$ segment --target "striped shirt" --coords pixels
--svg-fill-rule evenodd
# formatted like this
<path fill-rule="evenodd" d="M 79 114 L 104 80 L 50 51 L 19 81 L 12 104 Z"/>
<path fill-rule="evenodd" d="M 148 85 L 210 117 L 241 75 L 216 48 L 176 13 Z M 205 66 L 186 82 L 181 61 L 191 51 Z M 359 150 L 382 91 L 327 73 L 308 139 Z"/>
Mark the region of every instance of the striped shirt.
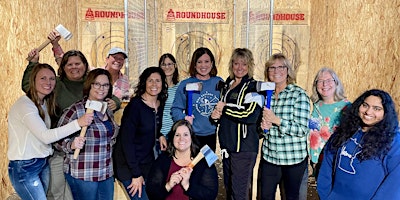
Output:
<path fill-rule="evenodd" d="M 168 91 L 168 97 L 165 104 L 163 114 L 162 124 L 161 133 L 165 136 L 167 135 L 171 128 L 173 124 L 173 122 L 171 114 L 171 109 L 174 99 L 176 91 L 179 85 L 179 83 L 170 88 L 169 86 Z"/>
<path fill-rule="evenodd" d="M 310 117 L 310 100 L 305 91 L 297 85 L 289 84 L 285 89 L 278 94 L 278 100 L 273 95 L 271 102 L 271 108 L 275 115 L 281 119 L 281 126 L 272 126 L 264 138 L 262 151 L 264 160 L 273 164 L 280 165 L 291 165 L 299 163 L 304 160 L 307 155 L 307 135 L 309 131 L 308 126 L 308 121 Z"/>

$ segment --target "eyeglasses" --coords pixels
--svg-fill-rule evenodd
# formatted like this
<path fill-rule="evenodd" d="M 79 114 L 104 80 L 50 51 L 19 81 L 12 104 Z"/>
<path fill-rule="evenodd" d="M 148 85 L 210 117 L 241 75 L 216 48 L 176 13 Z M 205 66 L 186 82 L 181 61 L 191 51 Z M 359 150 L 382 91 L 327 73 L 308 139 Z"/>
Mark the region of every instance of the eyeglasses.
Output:
<path fill-rule="evenodd" d="M 171 67 L 172 67 L 176 64 L 174 63 L 164 63 L 160 65 L 162 66 L 160 67 L 168 67 L 166 66 Z"/>
<path fill-rule="evenodd" d="M 318 85 L 326 85 L 334 83 L 336 81 L 333 79 L 329 79 L 325 80 L 317 80 L 316 83 Z"/>
<path fill-rule="evenodd" d="M 271 72 L 275 71 L 276 72 L 280 72 L 285 71 L 283 70 L 287 68 L 287 66 L 275 66 L 277 67 L 271 66 L 273 67 L 268 67 L 268 71 Z"/>
<path fill-rule="evenodd" d="M 110 88 L 110 84 L 108 83 L 102 84 L 95 82 L 97 83 L 92 83 L 93 88 L 97 89 L 101 89 L 99 88 L 103 87 L 103 89 L 109 89 Z"/>

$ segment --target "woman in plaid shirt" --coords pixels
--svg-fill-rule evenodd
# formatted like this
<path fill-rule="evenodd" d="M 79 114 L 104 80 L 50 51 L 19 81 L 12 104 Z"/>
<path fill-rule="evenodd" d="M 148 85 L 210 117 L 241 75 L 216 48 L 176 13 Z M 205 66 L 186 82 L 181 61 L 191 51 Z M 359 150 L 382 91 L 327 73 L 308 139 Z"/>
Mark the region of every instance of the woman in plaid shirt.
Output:
<path fill-rule="evenodd" d="M 64 162 L 64 171 L 67 181 L 70 186 L 74 199 L 97 200 L 104 199 L 106 200 L 113 199 L 114 187 L 114 177 L 112 157 L 113 141 L 117 134 L 119 128 L 114 119 L 113 112 L 105 106 L 104 112 L 98 111 L 94 111 L 94 116 L 93 123 L 88 126 L 85 137 L 80 137 L 78 132 L 72 137 L 66 138 L 62 143 L 62 148 L 66 155 Z M 104 103 L 106 98 L 112 97 L 112 85 L 110 84 L 111 76 L 107 70 L 98 68 L 89 72 L 87 79 L 84 83 L 83 90 L 84 99 L 80 100 L 73 104 L 64 112 L 59 121 L 58 126 L 61 126 L 70 122 L 85 114 L 85 105 L 88 100 L 97 101 Z M 76 149 L 81 149 L 77 159 L 73 159 L 73 154 Z"/>
<path fill-rule="evenodd" d="M 268 81 L 275 82 L 276 86 L 271 102 L 271 109 L 264 108 L 261 126 L 264 129 L 270 130 L 264 136 L 262 151 L 262 159 L 260 164 L 261 172 L 261 191 L 262 199 L 275 199 L 276 186 L 282 181 L 284 182 L 284 188 L 286 199 L 298 199 L 300 186 L 303 175 L 307 166 L 307 143 L 308 123 L 310 116 L 310 100 L 305 91 L 294 83 L 296 82 L 295 71 L 288 60 L 282 53 L 272 55 L 267 62 L 265 67 L 265 76 Z"/>

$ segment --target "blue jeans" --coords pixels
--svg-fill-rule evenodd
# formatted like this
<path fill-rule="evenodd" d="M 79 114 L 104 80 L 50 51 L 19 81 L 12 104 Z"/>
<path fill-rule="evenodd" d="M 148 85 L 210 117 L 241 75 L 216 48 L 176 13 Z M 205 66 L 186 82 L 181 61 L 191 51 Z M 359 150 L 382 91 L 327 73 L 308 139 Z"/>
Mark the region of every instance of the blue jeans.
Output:
<path fill-rule="evenodd" d="M 50 175 L 50 171 L 48 163 L 47 158 L 34 158 L 29 160 L 22 160 L 10 161 L 8 167 L 9 177 L 14 188 L 17 193 L 22 199 L 27 200 L 31 199 L 33 200 L 42 199 L 46 199 L 46 194 L 49 184 Z"/>
<path fill-rule="evenodd" d="M 126 188 L 131 184 L 132 180 L 127 180 L 125 181 L 121 181 L 122 185 L 123 183 L 124 188 L 129 196 L 131 200 L 147 200 L 149 199 L 146 192 L 146 188 L 144 184 L 142 187 L 142 194 L 141 198 L 139 198 L 138 193 L 138 191 L 133 197 L 129 194 L 129 190 L 131 190 Z"/>
<path fill-rule="evenodd" d="M 307 200 L 308 184 L 308 165 L 307 168 L 305 170 L 302 180 L 300 187 L 299 194 L 299 200 Z"/>
<path fill-rule="evenodd" d="M 71 190 L 74 200 L 111 200 L 113 199 L 114 191 L 114 179 L 115 178 L 111 177 L 105 180 L 96 182 L 97 181 L 86 181 L 72 177 L 70 174 L 65 174 L 66 179 L 71 189 Z"/>

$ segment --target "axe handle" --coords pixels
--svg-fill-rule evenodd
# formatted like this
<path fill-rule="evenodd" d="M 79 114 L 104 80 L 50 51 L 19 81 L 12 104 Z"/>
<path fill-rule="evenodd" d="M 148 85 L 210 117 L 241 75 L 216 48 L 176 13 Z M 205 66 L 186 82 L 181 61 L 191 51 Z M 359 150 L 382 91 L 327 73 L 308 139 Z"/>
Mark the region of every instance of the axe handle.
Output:
<path fill-rule="evenodd" d="M 47 45 L 51 43 L 51 42 L 48 38 L 46 41 L 42 43 L 39 47 L 36 48 L 38 51 L 39 52 L 44 49 Z M 25 59 L 29 61 L 33 58 L 28 56 L 28 57 Z"/>
<path fill-rule="evenodd" d="M 82 127 L 82 128 L 79 136 L 82 137 L 84 137 L 86 133 L 87 129 L 87 126 L 86 126 Z M 79 154 L 81 149 L 75 149 L 73 158 L 76 159 L 77 159 L 77 158 Z M 95 111 L 92 109 L 88 108 L 86 111 L 86 113 L 92 113 Z"/>
<path fill-rule="evenodd" d="M 267 90 L 266 93 L 266 108 L 270 109 L 270 105 L 273 93 L 273 90 Z M 267 131 L 265 128 L 264 133 L 268 133 L 268 129 Z"/>
<path fill-rule="evenodd" d="M 193 170 L 193 168 L 200 160 L 204 158 L 204 157 L 203 153 L 199 152 L 197 156 L 189 163 L 188 167 L 192 168 Z"/>
<path fill-rule="evenodd" d="M 193 105 L 192 101 L 193 103 L 193 91 L 188 91 L 188 96 L 187 103 L 188 101 L 187 110 L 187 114 L 188 116 L 192 116 L 193 112 L 192 109 Z"/>

